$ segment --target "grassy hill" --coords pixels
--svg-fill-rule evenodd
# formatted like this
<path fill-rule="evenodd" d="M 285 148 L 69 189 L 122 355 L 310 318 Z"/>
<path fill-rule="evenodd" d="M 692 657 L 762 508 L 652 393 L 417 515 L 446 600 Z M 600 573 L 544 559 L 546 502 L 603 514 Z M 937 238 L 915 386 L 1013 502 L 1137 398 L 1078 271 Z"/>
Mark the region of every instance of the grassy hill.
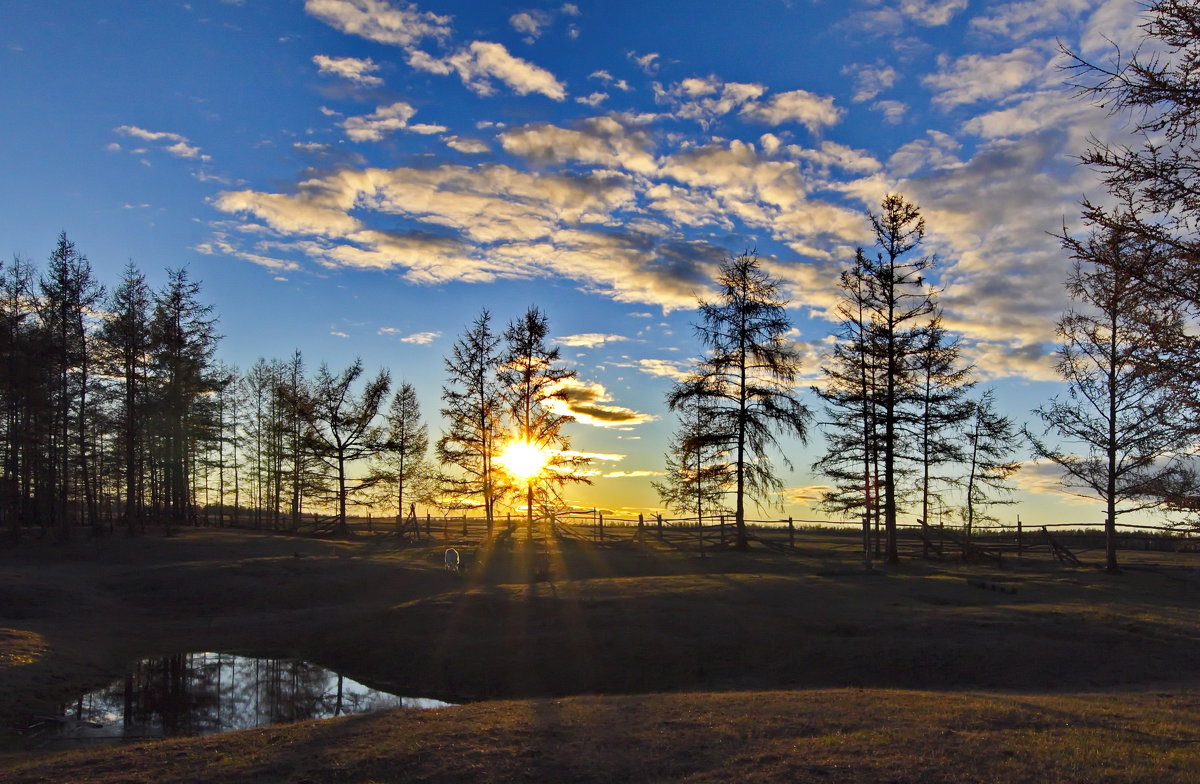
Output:
<path fill-rule="evenodd" d="M 35 542 L 0 552 L 0 718 L 11 727 L 121 676 L 134 658 L 186 651 L 221 650 L 302 657 L 394 693 L 466 698 L 476 703 L 430 712 L 395 712 L 192 739 L 51 753 L 24 748 L 14 735 L 0 761 L 0 781 L 701 781 L 721 779 L 825 781 L 1200 781 L 1200 695 L 1200 555 L 1162 553 L 1131 554 L 1124 575 L 1060 566 L 1041 556 L 998 568 L 915 560 L 865 575 L 852 549 L 825 535 L 804 533 L 795 552 L 714 553 L 703 559 L 650 542 L 597 544 L 568 539 L 551 543 L 551 582 L 529 582 L 531 554 L 522 541 L 505 540 L 478 555 L 482 567 L 462 581 L 441 568 L 443 541 L 408 547 L 380 535 L 335 541 L 207 529 L 130 541 L 119 538 L 60 547 Z M 979 589 L 979 581 L 1005 584 L 1016 594 Z"/>

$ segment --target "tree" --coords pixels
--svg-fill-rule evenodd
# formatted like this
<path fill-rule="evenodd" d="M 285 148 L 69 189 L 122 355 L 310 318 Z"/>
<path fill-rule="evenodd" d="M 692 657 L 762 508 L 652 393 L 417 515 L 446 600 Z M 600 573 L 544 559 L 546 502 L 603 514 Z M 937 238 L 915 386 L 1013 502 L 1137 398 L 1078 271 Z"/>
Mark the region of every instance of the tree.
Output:
<path fill-rule="evenodd" d="M 964 484 L 964 514 L 967 538 L 971 536 L 976 520 L 995 520 L 986 513 L 990 505 L 1012 503 L 1002 495 L 1012 492 L 1006 481 L 1021 467 L 1012 457 L 1020 441 L 1020 433 L 1010 418 L 1002 416 L 995 411 L 992 391 L 988 390 L 976 401 L 969 402 L 970 415 L 963 436 L 966 443 L 963 451 L 967 474 Z"/>
<path fill-rule="evenodd" d="M 919 452 L 917 458 L 921 472 L 920 480 L 921 520 L 928 524 L 930 517 L 930 498 L 939 498 L 932 490 L 933 481 L 948 482 L 947 477 L 936 477 L 932 472 L 939 466 L 961 461 L 964 453 L 958 442 L 956 430 L 974 416 L 978 427 L 1000 423 L 993 413 L 983 422 L 979 405 L 966 400 L 966 395 L 975 384 L 971 378 L 972 368 L 961 363 L 959 341 L 949 339 L 941 322 L 941 313 L 936 311 L 925 331 L 923 342 L 914 357 L 915 393 L 914 427 L 917 437 Z M 990 406 L 991 397 L 989 392 L 986 398 Z M 1009 421 L 1008 430 L 1013 428 Z"/>
<path fill-rule="evenodd" d="M 118 409 L 115 420 L 119 429 L 118 448 L 123 459 L 125 507 L 123 513 L 127 530 L 131 535 L 142 530 L 144 523 L 144 484 L 147 449 L 145 431 L 149 399 L 148 362 L 151 346 L 150 313 L 152 294 L 144 276 L 131 262 L 125 268 L 122 279 L 112 294 L 107 305 L 108 315 L 101 329 L 101 339 L 105 343 L 110 375 L 119 380 Z"/>
<path fill-rule="evenodd" d="M 91 332 L 88 323 L 89 315 L 103 298 L 103 289 L 94 279 L 90 262 L 62 232 L 49 261 L 47 271 L 40 284 L 39 316 L 48 339 L 49 361 L 56 378 L 53 394 L 55 438 L 51 440 L 50 482 L 54 487 L 52 516 L 60 540 L 69 536 L 72 479 L 76 465 L 88 520 L 95 532 L 99 527 L 94 480 L 92 476 L 87 426 L 90 415 L 88 395 L 94 383 L 91 371 L 92 347 L 89 343 Z"/>
<path fill-rule="evenodd" d="M 1164 497 L 1186 477 L 1179 457 L 1193 439 L 1172 373 L 1159 362 L 1161 347 L 1187 341 L 1186 325 L 1181 306 L 1172 306 L 1141 283 L 1145 268 L 1160 261 L 1160 246 L 1117 228 L 1094 232 L 1084 240 L 1067 239 L 1066 246 L 1075 260 L 1067 285 L 1068 293 L 1085 309 L 1068 311 L 1059 321 L 1058 372 L 1070 386 L 1067 399 L 1056 398 L 1036 411 L 1047 427 L 1066 442 L 1062 448 L 1026 431 L 1036 454 L 1057 464 L 1064 470 L 1063 484 L 1096 496 L 1105 504 L 1106 567 L 1117 572 L 1116 516 L 1161 505 Z"/>
<path fill-rule="evenodd" d="M 335 525 L 340 534 L 348 532 L 347 506 L 353 494 L 377 484 L 379 476 L 371 473 L 353 480 L 349 475 L 349 464 L 370 459 L 379 454 L 386 446 L 382 429 L 375 424 L 390 386 L 390 374 L 384 369 L 373 379 L 367 381 L 357 396 L 351 391 L 364 371 L 360 358 L 335 377 L 324 363 L 309 386 L 289 401 L 308 428 L 308 445 L 312 454 L 335 478 L 335 489 L 332 494 L 336 509 Z"/>
<path fill-rule="evenodd" d="M 865 255 L 859 252 L 853 266 L 839 275 L 841 299 L 836 310 L 841 319 L 832 344 L 825 354 L 821 368 L 824 384 L 813 388 L 825 403 L 827 421 L 822 423 L 827 452 L 813 467 L 832 480 L 834 487 L 822 495 L 821 506 L 836 513 L 862 515 L 865 568 L 871 569 L 870 527 L 873 513 L 877 523 L 879 507 L 875 500 L 878 483 L 878 400 L 882 382 L 870 317 L 867 279 L 865 273 Z"/>
<path fill-rule="evenodd" d="M 402 528 L 406 488 L 411 492 L 413 484 L 418 482 L 429 472 L 425 459 L 429 443 L 427 426 L 422 422 L 419 404 L 414 385 L 403 381 L 393 396 L 386 415 L 385 449 L 382 455 L 384 463 L 384 473 L 395 488 L 397 534 Z"/>
<path fill-rule="evenodd" d="M 883 199 L 880 214 L 868 214 L 879 251 L 872 257 L 860 251 L 854 267 L 864 279 L 865 305 L 871 336 L 866 343 L 882 375 L 882 383 L 875 408 L 882 431 L 878 450 L 882 457 L 882 502 L 886 539 L 886 558 L 890 564 L 898 561 L 896 530 L 901 449 L 900 444 L 906 409 L 913 402 L 915 387 L 915 359 L 928 342 L 928 323 L 935 311 L 931 291 L 926 284 L 925 274 L 932 267 L 933 259 L 927 256 L 911 256 L 924 239 L 925 223 L 917 206 L 898 194 L 889 194 Z"/>
<path fill-rule="evenodd" d="M 439 411 L 446 420 L 446 430 L 435 446 L 439 462 L 458 468 L 458 474 L 445 477 L 446 490 L 459 504 L 464 499 L 478 498 L 486 516 L 488 536 L 493 534 L 495 504 L 501 489 L 497 484 L 494 467 L 501 413 L 501 398 L 495 374 L 498 366 L 500 337 L 492 330 L 490 314 L 485 308 L 453 346 L 451 355 L 443 360 L 448 377 L 442 388 L 443 408 Z"/>
<path fill-rule="evenodd" d="M 200 284 L 189 279 L 186 268 L 167 269 L 168 279 L 164 289 L 156 295 L 150 327 L 151 339 L 151 366 L 156 387 L 156 397 L 153 408 L 156 427 L 157 459 L 161 467 L 157 495 L 168 532 L 173 524 L 194 522 L 193 492 L 189 477 L 197 441 L 212 437 L 212 424 L 207 415 L 211 413 L 201 400 L 215 389 L 217 380 L 211 373 L 213 358 L 218 340 L 211 306 L 199 302 Z"/>
<path fill-rule="evenodd" d="M 1079 95 L 1091 98 L 1113 114 L 1130 117 L 1132 134 L 1141 137 L 1141 144 L 1109 143 L 1094 138 L 1081 160 L 1101 173 L 1107 188 L 1116 201 L 1117 210 L 1089 199 L 1084 202 L 1084 220 L 1100 230 L 1120 230 L 1127 236 L 1158 246 L 1161 251 L 1154 265 L 1137 274 L 1163 298 L 1184 298 L 1193 316 L 1200 307 L 1200 171 L 1195 164 L 1200 155 L 1197 142 L 1200 125 L 1200 95 L 1195 86 L 1200 53 L 1200 10 L 1192 0 L 1153 0 L 1146 5 L 1142 29 L 1147 45 L 1126 59 L 1118 48 L 1111 65 L 1094 64 L 1064 47 Z"/>
<path fill-rule="evenodd" d="M 761 502 L 782 488 L 770 461 L 768 451 L 779 447 L 779 436 L 787 433 L 805 441 L 810 413 L 796 395 L 795 383 L 800 367 L 800 353 L 784 338 L 791 326 L 784 309 L 788 302 L 779 297 L 779 283 L 764 271 L 756 254 L 745 253 L 722 263 L 717 278 L 719 292 L 716 302 L 700 302 L 700 322 L 695 328 L 709 353 L 693 373 L 671 391 L 668 401 L 673 411 L 684 405 L 695 406 L 700 417 L 710 424 L 700 442 L 705 448 L 725 450 L 731 455 L 734 479 L 734 510 L 738 550 L 748 549 L 745 525 L 745 496 Z M 785 456 L 783 464 L 791 467 Z"/>
<path fill-rule="evenodd" d="M 576 377 L 576 373 L 561 366 L 559 349 L 548 347 L 549 324 L 547 316 L 534 306 L 519 318 L 509 324 L 504 333 L 505 351 L 499 367 L 498 378 L 515 437 L 505 448 L 506 466 L 515 479 L 524 479 L 526 485 L 527 537 L 532 538 L 534 497 L 541 492 L 544 502 L 567 482 L 591 482 L 576 471 L 591 462 L 589 458 L 569 452 L 569 440 L 561 429 L 575 419 L 553 403 L 565 400 L 563 384 Z"/>
<path fill-rule="evenodd" d="M 665 508 L 683 514 L 695 514 L 698 525 L 703 525 L 704 515 L 725 511 L 724 499 L 731 489 L 731 466 L 727 453 L 712 445 L 713 440 L 707 430 L 708 422 L 701 418 L 697 406 L 684 402 L 678 407 L 679 425 L 673 436 L 665 457 L 666 470 L 664 480 L 651 482 Z"/>

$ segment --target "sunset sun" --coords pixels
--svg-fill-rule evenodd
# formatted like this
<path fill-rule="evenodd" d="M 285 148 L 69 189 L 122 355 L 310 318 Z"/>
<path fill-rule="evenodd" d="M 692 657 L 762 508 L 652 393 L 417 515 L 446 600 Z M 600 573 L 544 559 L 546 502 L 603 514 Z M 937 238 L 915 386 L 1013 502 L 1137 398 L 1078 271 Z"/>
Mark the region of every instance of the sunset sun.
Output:
<path fill-rule="evenodd" d="M 540 446 L 524 441 L 513 441 L 508 444 L 498 457 L 498 460 L 506 472 L 515 478 L 523 481 L 535 477 L 541 473 L 549 462 L 550 456 L 549 452 Z"/>

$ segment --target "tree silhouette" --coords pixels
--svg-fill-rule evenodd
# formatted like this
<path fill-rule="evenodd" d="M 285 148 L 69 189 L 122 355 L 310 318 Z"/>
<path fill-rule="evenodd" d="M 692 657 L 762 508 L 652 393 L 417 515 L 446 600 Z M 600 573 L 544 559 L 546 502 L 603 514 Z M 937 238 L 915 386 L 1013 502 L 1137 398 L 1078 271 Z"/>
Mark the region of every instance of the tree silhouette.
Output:
<path fill-rule="evenodd" d="M 390 387 L 390 374 L 384 369 L 374 378 L 367 381 L 357 395 L 352 392 L 363 372 L 362 360 L 357 358 L 352 364 L 336 376 L 323 363 L 310 384 L 292 402 L 308 429 L 308 443 L 311 452 L 334 478 L 336 488 L 332 494 L 336 507 L 336 527 L 339 533 L 347 533 L 347 507 L 353 495 L 376 484 L 380 477 L 370 474 L 352 479 L 349 475 L 349 464 L 370 459 L 385 448 L 384 434 L 375 422 Z"/>
<path fill-rule="evenodd" d="M 564 400 L 563 383 L 576 377 L 576 373 L 560 365 L 560 349 L 548 346 L 549 326 L 547 316 L 536 307 L 531 307 L 520 317 L 509 324 L 504 333 L 505 350 L 499 368 L 498 377 L 515 438 L 543 454 L 544 466 L 538 477 L 526 477 L 527 538 L 532 536 L 534 496 L 541 491 L 544 502 L 549 500 L 562 485 L 571 482 L 591 483 L 576 471 L 591 462 L 589 458 L 569 452 L 570 443 L 562 428 L 575 418 L 560 412 L 550 402 Z"/>
<path fill-rule="evenodd" d="M 1172 372 L 1158 362 L 1161 347 L 1188 340 L 1182 309 L 1163 301 L 1140 282 L 1147 266 L 1159 263 L 1160 248 L 1118 228 L 1065 243 L 1075 260 L 1067 290 L 1084 308 L 1067 312 L 1059 321 L 1058 372 L 1070 387 L 1067 399 L 1057 398 L 1036 410 L 1048 431 L 1053 431 L 1066 443 L 1060 447 L 1026 430 L 1036 454 L 1062 467 L 1064 484 L 1097 496 L 1105 505 L 1106 566 L 1109 571 L 1118 571 L 1115 522 L 1118 515 L 1159 505 L 1187 477 L 1178 457 L 1193 440 Z"/>
<path fill-rule="evenodd" d="M 779 284 L 763 270 L 756 253 L 745 253 L 722 263 L 717 278 L 719 292 L 716 302 L 700 302 L 700 323 L 695 326 L 699 337 L 708 348 L 707 356 L 689 377 L 674 387 L 667 401 L 673 410 L 690 404 L 708 424 L 695 446 L 729 452 L 733 468 L 734 508 L 738 550 L 748 549 L 745 525 L 745 496 L 761 502 L 783 487 L 770 463 L 768 450 L 778 448 L 778 435 L 789 434 L 805 440 L 810 412 L 796 395 L 795 383 L 800 367 L 800 353 L 784 338 L 791 325 L 784 310 L 787 302 L 779 297 Z"/>
<path fill-rule="evenodd" d="M 501 416 L 501 398 L 495 375 L 499 362 L 500 337 L 492 330 L 490 314 L 485 308 L 452 347 L 451 355 L 444 360 L 448 379 L 442 388 L 443 407 L 440 412 L 446 421 L 444 433 L 435 446 L 439 462 L 458 469 L 458 474 L 444 477 L 445 489 L 458 505 L 464 499 L 479 498 L 486 517 L 488 536 L 493 534 L 495 505 L 501 489 L 497 482 L 494 466 Z"/>

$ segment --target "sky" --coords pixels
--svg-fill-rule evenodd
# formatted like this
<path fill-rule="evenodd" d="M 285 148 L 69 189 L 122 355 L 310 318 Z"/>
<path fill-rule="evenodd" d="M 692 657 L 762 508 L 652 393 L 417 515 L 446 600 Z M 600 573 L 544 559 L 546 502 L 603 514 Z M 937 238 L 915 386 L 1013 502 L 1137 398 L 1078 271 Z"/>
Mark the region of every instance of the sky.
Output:
<path fill-rule="evenodd" d="M 221 359 L 241 366 L 301 349 L 311 370 L 323 361 L 342 369 L 356 357 L 413 383 L 436 435 L 443 355 L 484 306 L 501 326 L 534 304 L 545 311 L 564 359 L 579 374 L 572 392 L 574 449 L 596 455 L 594 485 L 570 490 L 570 501 L 613 509 L 648 510 L 674 420 L 663 400 L 671 384 L 702 352 L 692 325 L 721 260 L 753 248 L 783 285 L 808 385 L 817 381 L 820 350 L 832 331 L 838 272 L 871 237 L 867 215 L 887 193 L 901 193 L 921 206 L 946 320 L 1005 412 L 1024 423 L 1033 408 L 1065 390 L 1053 374 L 1054 323 L 1069 304 L 1062 286 L 1071 265 L 1052 233 L 1077 229 L 1080 199 L 1104 197 L 1094 173 L 1076 163 L 1091 137 L 1119 140 L 1126 120 L 1092 105 L 1067 84 L 1060 44 L 1098 63 L 1138 46 L 1138 4 L 1132 0 L 786 0 L 536 3 L 374 0 L 6 0 L 0 34 L 0 103 L 6 110 L 0 157 L 0 254 L 45 260 L 63 229 L 110 285 L 130 259 L 159 285 L 166 267 L 187 266 L 220 317 Z M 1060 493 L 1050 466 L 1029 465 L 1015 477 L 1019 504 L 999 511 L 1004 519 L 1053 522 L 1099 519 L 1098 504 Z M 809 517 L 822 480 L 809 469 L 823 448 L 815 428 L 807 444 L 787 441 L 786 506 L 762 515 Z"/>

